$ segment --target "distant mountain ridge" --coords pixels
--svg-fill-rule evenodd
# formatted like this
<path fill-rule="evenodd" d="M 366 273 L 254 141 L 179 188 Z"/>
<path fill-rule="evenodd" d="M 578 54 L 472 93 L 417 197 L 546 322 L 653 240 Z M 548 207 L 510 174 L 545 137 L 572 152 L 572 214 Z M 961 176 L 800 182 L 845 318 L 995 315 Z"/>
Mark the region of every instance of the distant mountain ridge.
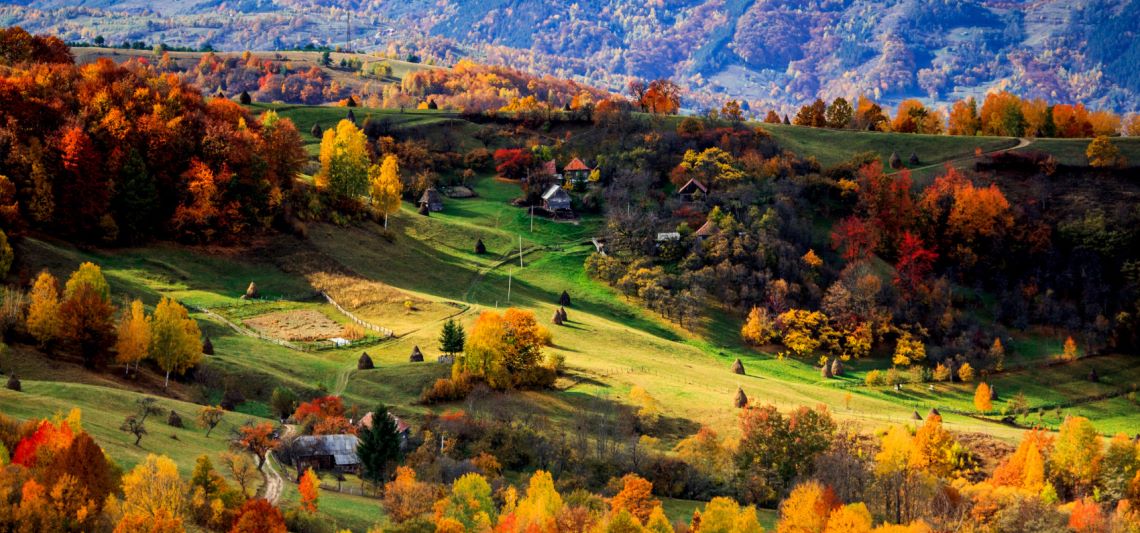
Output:
<path fill-rule="evenodd" d="M 1077 102 L 1127 113 L 1140 110 L 1140 0 L 964 0 L 819 0 L 800 2 L 781 0 L 582 0 L 570 3 L 552 0 L 409 0 L 403 3 L 380 0 L 89 0 L 79 5 L 63 0 L 33 0 L 24 6 L 0 4 L 0 21 L 72 40 L 89 40 L 103 34 L 111 43 L 132 40 L 229 49 L 294 47 L 310 43 L 420 55 L 450 62 L 465 57 L 590 82 L 617 91 L 630 78 L 671 77 L 693 92 L 688 105 L 696 109 L 735 97 L 756 107 L 775 106 L 787 111 L 817 97 L 872 95 L 888 104 L 913 96 L 939 105 L 997 87 L 1053 102 Z"/>

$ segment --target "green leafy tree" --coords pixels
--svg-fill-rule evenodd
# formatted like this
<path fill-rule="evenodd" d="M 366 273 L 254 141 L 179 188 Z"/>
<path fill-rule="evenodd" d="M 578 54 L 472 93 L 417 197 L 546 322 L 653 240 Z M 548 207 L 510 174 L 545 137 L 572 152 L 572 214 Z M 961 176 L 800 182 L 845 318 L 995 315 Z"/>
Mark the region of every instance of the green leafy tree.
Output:
<path fill-rule="evenodd" d="M 278 386 L 273 390 L 270 401 L 270 404 L 276 414 L 282 419 L 287 418 L 293 413 L 299 403 L 299 399 L 296 393 L 290 388 L 283 386 Z"/>
<path fill-rule="evenodd" d="M 842 97 L 838 97 L 826 108 L 826 118 L 827 126 L 831 128 L 840 129 L 846 128 L 850 125 L 854 111 L 850 103 Z"/>

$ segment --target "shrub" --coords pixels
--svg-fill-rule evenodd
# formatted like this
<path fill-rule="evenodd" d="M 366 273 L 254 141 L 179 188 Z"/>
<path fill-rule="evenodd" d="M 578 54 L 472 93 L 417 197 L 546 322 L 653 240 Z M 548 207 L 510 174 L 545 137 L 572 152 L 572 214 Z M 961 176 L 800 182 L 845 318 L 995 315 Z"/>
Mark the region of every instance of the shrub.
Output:
<path fill-rule="evenodd" d="M 885 378 L 886 384 L 890 386 L 894 386 L 904 382 L 901 373 L 894 366 L 886 371 Z"/>
<path fill-rule="evenodd" d="M 424 404 L 431 404 L 443 402 L 463 400 L 470 393 L 474 385 L 473 380 L 465 374 L 461 374 L 455 378 L 442 378 L 438 379 L 430 386 L 424 389 L 420 396 L 420 402 Z"/>
<path fill-rule="evenodd" d="M 866 374 L 865 379 L 865 384 L 872 387 L 879 386 L 883 385 L 884 379 L 882 372 L 878 370 L 872 370 Z"/>

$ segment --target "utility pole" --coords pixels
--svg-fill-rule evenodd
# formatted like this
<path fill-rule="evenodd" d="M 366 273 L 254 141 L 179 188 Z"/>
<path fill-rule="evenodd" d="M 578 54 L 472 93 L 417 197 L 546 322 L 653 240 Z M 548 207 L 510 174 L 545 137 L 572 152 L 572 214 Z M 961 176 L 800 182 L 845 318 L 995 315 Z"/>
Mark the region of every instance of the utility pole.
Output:
<path fill-rule="evenodd" d="M 348 52 L 350 48 L 351 36 L 351 11 L 349 8 L 346 12 L 346 37 L 345 52 Z"/>
<path fill-rule="evenodd" d="M 510 301 L 511 289 L 512 285 L 513 273 L 513 269 L 509 271 L 508 278 L 508 285 L 507 302 L 509 305 Z"/>
<path fill-rule="evenodd" d="M 519 258 L 520 268 L 524 267 L 523 266 L 523 250 L 522 237 L 520 233 L 519 240 Z"/>

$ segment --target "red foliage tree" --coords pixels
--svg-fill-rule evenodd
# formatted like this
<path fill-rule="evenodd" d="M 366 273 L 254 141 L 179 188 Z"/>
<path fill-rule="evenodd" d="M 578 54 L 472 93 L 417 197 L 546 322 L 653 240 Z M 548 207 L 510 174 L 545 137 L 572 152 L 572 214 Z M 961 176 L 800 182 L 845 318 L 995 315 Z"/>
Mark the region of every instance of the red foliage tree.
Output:
<path fill-rule="evenodd" d="M 287 529 L 282 513 L 268 501 L 262 498 L 255 498 L 246 501 L 242 506 L 235 521 L 229 533 L 285 533 Z"/>
<path fill-rule="evenodd" d="M 898 247 L 899 258 L 895 265 L 896 273 L 894 284 L 902 289 L 903 298 L 908 298 L 916 290 L 924 286 L 925 280 L 932 270 L 934 261 L 939 257 L 934 251 L 925 247 L 921 238 L 909 232 L 904 232 Z"/>
<path fill-rule="evenodd" d="M 843 258 L 848 262 L 854 262 L 869 259 L 877 248 L 880 238 L 876 227 L 860 218 L 853 216 L 844 219 L 836 224 L 831 234 L 832 247 L 840 252 Z"/>
<path fill-rule="evenodd" d="M 527 171 L 533 167 L 534 163 L 534 159 L 533 155 L 529 150 L 521 149 L 497 149 L 493 155 L 497 172 L 503 177 L 511 179 L 525 179 L 527 175 Z"/>

